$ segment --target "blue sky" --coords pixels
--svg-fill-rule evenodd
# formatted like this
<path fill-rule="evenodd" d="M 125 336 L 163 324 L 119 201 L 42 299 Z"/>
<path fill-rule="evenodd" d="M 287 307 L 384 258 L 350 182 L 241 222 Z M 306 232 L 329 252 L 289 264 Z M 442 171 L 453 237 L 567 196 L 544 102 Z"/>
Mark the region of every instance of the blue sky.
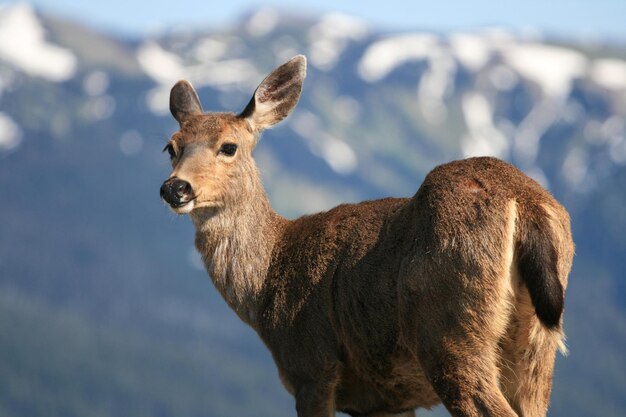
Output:
<path fill-rule="evenodd" d="M 464 29 L 488 25 L 522 28 L 534 27 L 557 35 L 571 36 L 588 35 L 626 40 L 626 0 L 429 0 L 317 0 L 308 2 L 289 0 L 254 1 L 250 0 L 177 0 L 169 2 L 122 0 L 32 0 L 32 4 L 45 11 L 77 19 L 100 28 L 126 34 L 138 34 L 174 25 L 188 24 L 211 27 L 226 25 L 246 11 L 265 5 L 275 5 L 287 9 L 315 13 L 334 11 L 347 13 L 364 18 L 382 29 L 428 29 L 437 30 Z"/>

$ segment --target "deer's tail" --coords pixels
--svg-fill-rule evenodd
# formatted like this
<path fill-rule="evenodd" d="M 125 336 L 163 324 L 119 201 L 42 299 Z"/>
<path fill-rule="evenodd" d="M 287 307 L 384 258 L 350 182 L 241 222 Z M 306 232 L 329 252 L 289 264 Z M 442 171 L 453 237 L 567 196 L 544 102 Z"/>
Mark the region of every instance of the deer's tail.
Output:
<path fill-rule="evenodd" d="M 565 226 L 551 215 L 552 209 L 540 206 L 527 207 L 523 207 L 526 215 L 518 217 L 517 251 L 517 265 L 522 282 L 527 286 L 537 317 L 548 329 L 555 329 L 560 326 L 564 305 L 564 287 L 569 271 L 573 249 L 569 227 L 569 218 Z"/>

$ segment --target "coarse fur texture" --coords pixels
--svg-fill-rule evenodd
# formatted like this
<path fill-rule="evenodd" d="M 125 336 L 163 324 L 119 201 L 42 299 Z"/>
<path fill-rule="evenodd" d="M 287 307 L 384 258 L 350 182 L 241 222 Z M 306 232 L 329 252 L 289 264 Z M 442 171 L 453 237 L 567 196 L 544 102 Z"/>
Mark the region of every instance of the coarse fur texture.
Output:
<path fill-rule="evenodd" d="M 196 228 L 196 246 L 215 285 L 239 317 L 255 329 L 273 355 L 283 384 L 295 397 L 298 417 L 331 416 L 338 410 L 354 416 L 414 416 L 414 410 L 443 403 L 453 416 L 545 416 L 548 407 L 555 353 L 563 345 L 562 318 L 565 290 L 574 252 L 568 213 L 545 189 L 509 164 L 487 156 L 451 162 L 432 169 L 414 196 L 341 205 L 325 212 L 288 220 L 272 211 L 251 154 L 261 131 L 283 120 L 297 104 L 306 71 L 306 58 L 297 56 L 271 73 L 258 88 L 243 113 L 204 113 L 192 85 L 181 80 L 172 90 L 170 108 L 181 127 L 168 144 L 174 170 L 160 191 L 176 213 L 189 213 Z"/>

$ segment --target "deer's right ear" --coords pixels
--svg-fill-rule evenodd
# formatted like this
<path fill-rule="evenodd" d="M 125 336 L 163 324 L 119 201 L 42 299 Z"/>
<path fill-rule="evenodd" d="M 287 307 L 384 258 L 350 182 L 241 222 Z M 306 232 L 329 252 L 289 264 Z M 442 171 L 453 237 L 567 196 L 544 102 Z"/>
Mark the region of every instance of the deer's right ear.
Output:
<path fill-rule="evenodd" d="M 251 100 L 240 116 L 248 120 L 255 131 L 259 132 L 274 125 L 285 118 L 293 109 L 299 100 L 304 79 L 306 76 L 306 58 L 302 55 L 298 55 L 276 69 L 265 78 L 257 88 Z"/>
<path fill-rule="evenodd" d="M 172 88 L 170 94 L 170 111 L 175 119 L 182 125 L 184 121 L 193 115 L 202 114 L 203 111 L 197 94 L 195 90 L 189 82 L 185 80 L 180 80 Z"/>

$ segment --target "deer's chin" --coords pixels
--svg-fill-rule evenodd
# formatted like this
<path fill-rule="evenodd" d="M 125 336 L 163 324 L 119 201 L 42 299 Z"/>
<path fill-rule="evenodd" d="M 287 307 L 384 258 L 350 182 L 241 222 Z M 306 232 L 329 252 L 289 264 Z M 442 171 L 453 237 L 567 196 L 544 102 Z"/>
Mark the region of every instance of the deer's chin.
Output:
<path fill-rule="evenodd" d="M 190 213 L 195 207 L 196 205 L 194 200 L 191 200 L 185 204 L 177 207 L 170 206 L 173 211 L 178 214 L 181 215 Z"/>
<path fill-rule="evenodd" d="M 223 206 L 223 204 L 219 202 L 213 201 L 199 201 L 194 199 L 182 205 L 178 206 L 169 206 L 176 214 L 182 215 L 191 213 L 193 210 L 203 208 L 219 208 Z"/>
<path fill-rule="evenodd" d="M 223 203 L 216 201 L 201 201 L 195 200 L 195 205 L 192 209 L 207 208 L 219 208 L 223 207 Z"/>

